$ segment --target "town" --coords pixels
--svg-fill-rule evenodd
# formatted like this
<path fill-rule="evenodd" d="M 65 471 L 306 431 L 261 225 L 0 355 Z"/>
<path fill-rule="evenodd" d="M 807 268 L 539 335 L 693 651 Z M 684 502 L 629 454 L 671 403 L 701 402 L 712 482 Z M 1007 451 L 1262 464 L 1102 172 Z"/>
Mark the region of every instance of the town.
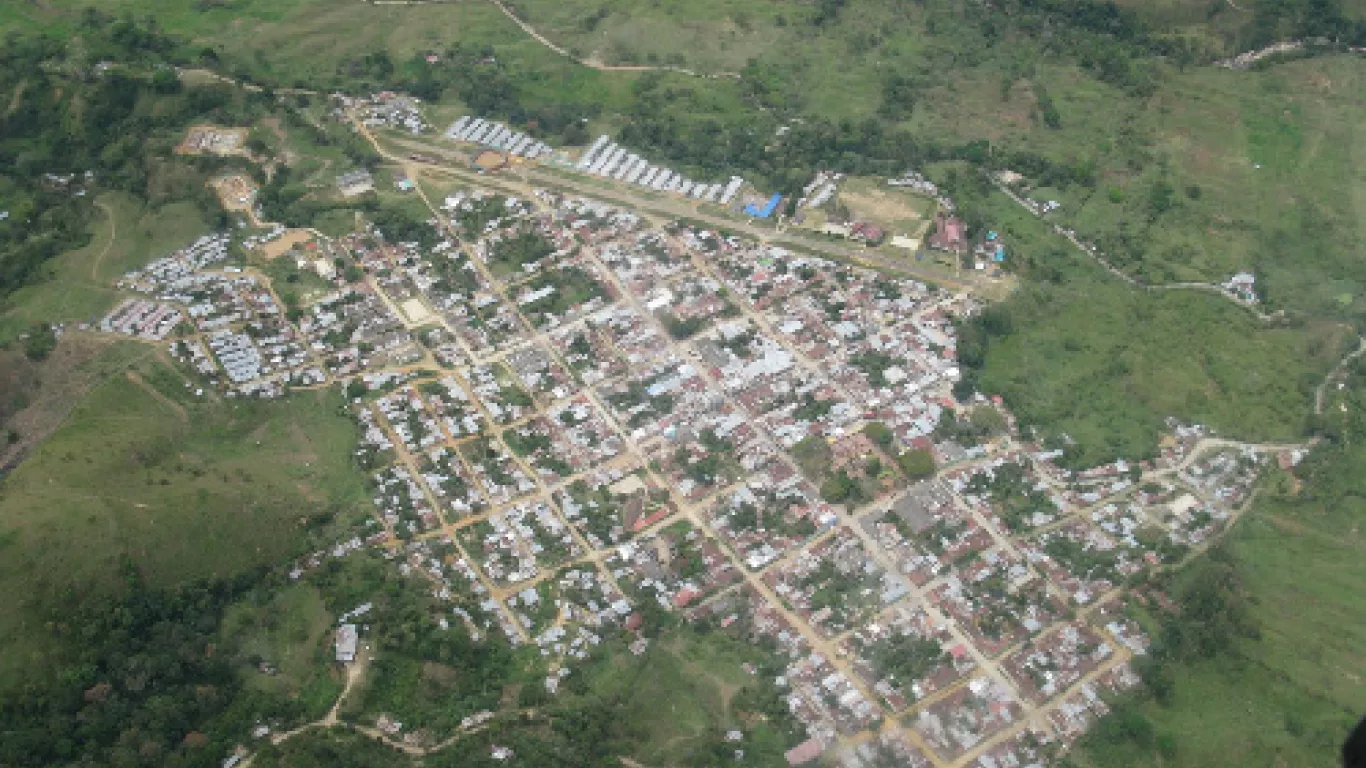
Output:
<path fill-rule="evenodd" d="M 370 476 L 375 511 L 366 531 L 295 565 L 293 579 L 329 559 L 374 546 L 409 577 L 427 579 L 448 611 L 440 626 L 464 625 L 473 639 L 537 648 L 548 696 L 609 637 L 624 636 L 637 655 L 657 636 L 649 617 L 666 611 L 777 650 L 783 665 L 773 680 L 808 738 L 786 754 L 791 766 L 824 758 L 854 768 L 888 757 L 911 766 L 1024 766 L 1057 754 L 1107 711 L 1107 700 L 1140 683 L 1132 663 L 1150 641 L 1123 609 L 1132 587 L 1208 546 L 1239 514 L 1267 460 L 1293 465 L 1303 451 L 1225 441 L 1202 427 L 1171 422 L 1160 457 L 1072 471 L 1057 463 L 1064 453 L 1029 441 L 999 399 L 959 395 L 956 324 L 983 308 L 974 296 L 687 221 L 663 219 L 542 186 L 520 194 L 463 183 L 426 202 L 430 215 L 421 239 L 391 237 L 372 223 L 338 239 L 276 225 L 203 237 L 118 280 L 127 298 L 90 329 L 165 346 L 200 396 L 277 398 L 299 389 L 340 387 L 360 428 L 355 460 Z M 777 208 L 737 177 L 725 185 L 689 182 L 600 137 L 576 159 L 496 123 L 465 116 L 445 132 L 448 140 L 735 208 L 735 215 L 767 218 Z M 972 237 L 936 185 L 912 171 L 887 183 L 934 201 L 918 231 L 893 238 L 981 270 L 1006 260 L 1005 243 L 989 230 Z M 866 222 L 837 223 L 822 211 L 847 179 L 820 173 L 790 209 L 826 234 L 880 244 L 885 233 Z M 382 93 L 337 107 L 368 127 L 417 134 L 430 129 L 413 99 Z M 348 614 L 336 632 L 338 663 L 355 664 L 364 632 Z M 426 737 L 385 716 L 373 726 L 390 738 L 420 748 Z M 372 193 L 374 177 L 360 170 L 337 179 L 343 196 Z M 273 283 L 278 266 L 314 286 L 304 298 Z"/>
<path fill-rule="evenodd" d="M 775 680 L 810 738 L 787 755 L 794 766 L 828 753 L 853 768 L 889 752 L 908 765 L 1026 765 L 1076 738 L 1105 711 L 1109 696 L 1138 683 L 1131 663 L 1149 641 L 1121 609 L 1124 587 L 1208 544 L 1237 514 L 1270 451 L 1242 446 L 1178 423 L 1156 461 L 1071 472 L 1054 463 L 1060 453 L 1024 441 L 1000 401 L 957 398 L 955 321 L 980 309 L 971 297 L 681 222 L 656 224 L 627 210 L 542 189 L 526 200 L 468 188 L 449 195 L 433 214 L 434 246 L 392 241 L 375 227 L 335 241 L 310 240 L 290 252 L 330 285 L 306 305 L 284 306 L 266 278 L 234 256 L 244 246 L 225 235 L 204 238 L 125 277 L 119 286 L 131 294 L 97 328 L 165 345 L 203 385 L 229 396 L 278 397 L 297 387 L 344 386 L 363 436 L 356 457 L 372 474 L 376 515 L 366 538 L 408 572 L 434 580 L 451 613 L 440 620 L 540 649 L 550 695 L 609 633 L 627 633 L 637 653 L 651 638 L 650 612 L 665 610 L 777 648 L 787 666 Z M 339 660 L 355 656 L 357 626 L 348 621 L 338 635 Z M 395 738 L 421 739 L 385 722 Z"/>

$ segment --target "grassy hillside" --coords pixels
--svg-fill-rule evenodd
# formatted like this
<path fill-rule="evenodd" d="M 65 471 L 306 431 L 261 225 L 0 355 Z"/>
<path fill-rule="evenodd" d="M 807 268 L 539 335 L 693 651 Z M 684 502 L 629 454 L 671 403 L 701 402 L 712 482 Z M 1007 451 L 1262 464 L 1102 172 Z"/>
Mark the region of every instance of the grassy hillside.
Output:
<path fill-rule="evenodd" d="M 125 561 L 140 570 L 154 587 L 173 586 L 196 579 L 231 576 L 286 560 L 308 541 L 310 530 L 336 516 L 346 520 L 365 511 L 364 481 L 349 462 L 355 439 L 353 421 L 338 412 L 340 397 L 322 393 L 299 394 L 284 403 L 233 402 L 196 398 L 178 372 L 143 352 L 125 370 L 116 370 L 75 409 L 63 426 L 0 484 L 0 588 L 11 597 L 0 611 L 0 635 L 11 650 L 0 664 L 0 681 L 12 683 L 16 673 L 44 660 L 42 636 L 33 632 L 52 610 L 71 600 L 100 599 L 120 589 Z"/>
<path fill-rule="evenodd" d="M 1003 395 L 1024 426 L 1039 428 L 1039 436 L 1068 450 L 1067 461 L 1083 467 L 1120 457 L 1135 458 L 1152 455 L 1167 418 L 1206 424 L 1229 436 L 1256 441 L 1298 441 L 1309 428 L 1314 389 L 1341 356 L 1356 344 L 1352 326 L 1335 320 L 1265 323 L 1218 295 L 1190 290 L 1150 290 L 1131 286 L 1107 274 L 1063 240 L 997 192 L 964 198 L 971 206 L 980 207 L 1015 248 L 1029 281 L 1017 292 L 962 329 L 960 352 L 970 386 Z"/>
<path fill-rule="evenodd" d="M 90 243 L 82 249 L 65 253 L 47 262 L 39 279 L 0 301 L 0 341 L 10 341 L 37 323 L 87 322 L 99 318 L 118 302 L 113 284 L 119 275 L 186 244 L 210 228 L 198 207 L 188 203 L 173 203 L 153 209 L 127 193 L 112 192 L 98 198 L 89 224 Z"/>
<path fill-rule="evenodd" d="M 1107 281 L 1083 281 L 1028 291 L 1007 303 L 1019 330 L 992 344 L 980 381 L 984 390 L 1004 394 L 1023 424 L 1046 425 L 1046 433 L 1066 434 L 1079 443 L 1073 461 L 1084 466 L 1115 456 L 1130 458 L 1149 455 L 1169 416 L 1205 424 L 1229 436 L 1262 441 L 1294 442 L 1307 432 L 1314 388 L 1352 339 L 1351 331 L 1337 325 L 1312 325 L 1296 328 L 1265 328 L 1249 314 L 1216 297 L 1188 292 L 1142 293 Z"/>
<path fill-rule="evenodd" d="M 1215 639 L 1208 653 L 1173 653 L 1158 676 L 1171 682 L 1155 687 L 1164 695 L 1141 701 L 1123 715 L 1124 727 L 1107 727 L 1089 737 L 1074 761 L 1079 765 L 1101 767 L 1238 765 L 1242 766 L 1333 765 L 1345 734 L 1366 709 L 1366 690 L 1361 676 L 1366 664 L 1366 601 L 1359 587 L 1366 575 L 1366 540 L 1361 531 L 1366 499 L 1366 450 L 1359 445 L 1366 432 L 1366 371 L 1358 367 L 1346 391 L 1330 403 L 1330 431 L 1337 437 L 1294 472 L 1298 479 L 1279 477 L 1264 487 L 1251 513 L 1232 534 L 1223 559 L 1199 563 L 1179 577 L 1175 591 L 1216 580 L 1232 586 L 1233 604 L 1245 615 L 1243 632 Z M 1174 620 L 1191 637 L 1203 631 L 1193 618 Z M 1178 647 L 1168 632 L 1165 647 Z"/>
<path fill-rule="evenodd" d="M 185 40 L 182 56 L 262 81 L 324 88 L 407 87 L 519 123 L 562 126 L 567 118 L 590 117 L 590 127 L 618 129 L 638 148 L 705 173 L 745 172 L 780 190 L 795 188 L 820 166 L 889 174 L 939 153 L 981 142 L 980 158 L 990 165 L 1019 165 L 1040 197 L 1064 203 L 1056 217 L 1099 242 L 1123 269 L 1148 281 L 1222 281 L 1236 271 L 1256 271 L 1269 304 L 1315 315 L 1356 316 L 1362 308 L 1362 274 L 1355 256 L 1363 242 L 1363 167 L 1354 126 L 1366 119 L 1359 98 L 1366 62 L 1352 56 L 1328 56 L 1236 73 L 1208 66 L 1214 58 L 1267 42 L 1329 29 L 1346 38 L 1361 32 L 1364 3 L 1253 2 L 1210 6 L 1187 2 L 1109 4 L 1084 0 L 1012 2 L 987 7 L 947 0 L 782 0 L 761 5 L 515 0 L 514 11 L 559 45 L 592 62 L 675 65 L 742 76 L 699 79 L 671 74 L 599 71 L 572 63 L 531 38 L 488 1 L 399 7 L 303 0 L 185 4 L 156 0 L 119 0 L 101 6 L 108 13 L 154 14 L 163 29 Z M 7 26 L 81 32 L 81 1 L 57 0 L 12 12 Z M 801 119 L 802 130 L 774 140 L 777 127 Z M 446 55 L 453 44 L 480 55 L 469 60 Z M 431 66 L 414 54 L 441 53 L 444 61 Z M 822 124 L 841 135 L 837 140 L 816 130 Z"/>

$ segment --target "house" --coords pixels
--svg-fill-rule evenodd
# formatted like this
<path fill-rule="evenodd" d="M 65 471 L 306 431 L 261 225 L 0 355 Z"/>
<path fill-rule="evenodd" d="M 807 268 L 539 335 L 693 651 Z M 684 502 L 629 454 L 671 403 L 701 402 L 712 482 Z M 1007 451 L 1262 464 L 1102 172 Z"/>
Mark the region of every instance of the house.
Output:
<path fill-rule="evenodd" d="M 881 244 L 885 237 L 884 230 L 874 225 L 864 222 L 856 222 L 852 228 L 851 238 L 862 240 L 873 246 Z"/>
<path fill-rule="evenodd" d="M 965 222 L 955 216 L 948 216 L 938 213 L 935 220 L 935 230 L 929 239 L 930 248 L 961 254 L 967 250 L 968 245 Z"/>
<path fill-rule="evenodd" d="M 922 242 L 917 238 L 904 235 L 894 235 L 890 241 L 890 245 L 895 248 L 913 251 L 918 251 Z"/>
<path fill-rule="evenodd" d="M 786 760 L 790 766 L 797 766 L 809 763 L 818 758 L 823 750 L 823 745 L 816 738 L 811 738 L 785 753 Z"/>
<path fill-rule="evenodd" d="M 364 169 L 359 169 L 338 176 L 336 181 L 339 190 L 343 197 L 354 197 L 374 190 L 373 178 L 369 171 Z"/>
<path fill-rule="evenodd" d="M 335 657 L 337 662 L 344 663 L 351 663 L 355 659 L 358 643 L 358 634 L 354 624 L 343 624 L 338 628 L 335 641 Z"/>

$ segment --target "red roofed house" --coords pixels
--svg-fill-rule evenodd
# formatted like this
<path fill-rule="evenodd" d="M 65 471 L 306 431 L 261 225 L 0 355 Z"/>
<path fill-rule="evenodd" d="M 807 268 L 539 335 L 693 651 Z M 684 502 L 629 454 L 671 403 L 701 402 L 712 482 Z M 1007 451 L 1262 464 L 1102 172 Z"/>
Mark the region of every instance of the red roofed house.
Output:
<path fill-rule="evenodd" d="M 811 738 L 788 751 L 785 756 L 790 766 L 798 766 L 815 760 L 824 750 L 823 744 L 814 738 Z"/>
<path fill-rule="evenodd" d="M 955 216 L 946 216 L 940 212 L 936 217 L 934 234 L 930 236 L 929 243 L 932 248 L 958 253 L 966 252 L 968 246 L 965 224 Z"/>
<path fill-rule="evenodd" d="M 676 594 L 673 600 L 675 606 L 679 608 L 685 607 L 702 594 L 701 592 L 692 587 L 684 587 Z"/>

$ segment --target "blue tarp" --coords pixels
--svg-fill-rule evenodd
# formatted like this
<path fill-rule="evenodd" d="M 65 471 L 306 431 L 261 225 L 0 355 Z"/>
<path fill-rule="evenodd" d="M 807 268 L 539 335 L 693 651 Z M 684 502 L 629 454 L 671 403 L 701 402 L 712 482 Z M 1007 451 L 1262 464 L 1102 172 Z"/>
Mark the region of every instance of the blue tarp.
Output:
<path fill-rule="evenodd" d="M 754 216 L 760 218 L 767 218 L 772 215 L 778 204 L 782 198 L 781 194 L 775 194 L 762 208 L 758 208 L 751 204 L 746 206 L 744 210 L 748 215 Z"/>

